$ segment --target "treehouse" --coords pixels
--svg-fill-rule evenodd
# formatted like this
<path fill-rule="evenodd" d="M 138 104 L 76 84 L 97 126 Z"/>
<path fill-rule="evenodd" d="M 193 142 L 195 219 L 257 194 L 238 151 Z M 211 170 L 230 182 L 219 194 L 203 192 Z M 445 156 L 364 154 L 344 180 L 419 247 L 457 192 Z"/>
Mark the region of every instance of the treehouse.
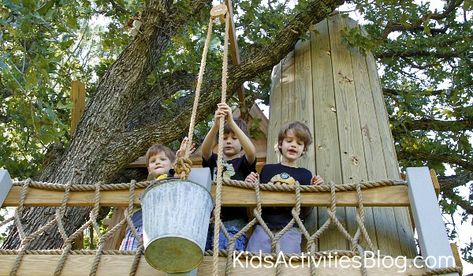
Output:
<path fill-rule="evenodd" d="M 298 120 L 308 125 L 313 135 L 313 145 L 300 161 L 299 166 L 308 168 L 312 173 L 321 175 L 326 181 L 327 185 L 307 187 L 273 183 L 259 185 L 237 181 L 224 181 L 219 196 L 218 185 L 212 186 L 211 191 L 216 205 L 251 207 L 256 215 L 261 215 L 261 206 L 276 206 L 293 207 L 293 214 L 298 214 L 302 205 L 315 207 L 303 226 L 296 221 L 303 234 L 303 255 L 280 255 L 278 251 L 262 256 L 253 253 L 232 251 L 206 252 L 196 272 L 187 272 L 180 275 L 290 275 L 414 275 L 435 274 L 458 275 L 460 264 L 450 246 L 435 194 L 435 176 L 426 168 L 407 168 L 407 181 L 401 179 L 392 136 L 374 59 L 371 54 L 364 54 L 342 42 L 342 31 L 348 28 L 359 28 L 355 21 L 336 14 L 312 27 L 309 40 L 298 42 L 293 51 L 273 67 L 269 122 L 255 105 L 250 110 L 250 119 L 261 121 L 259 127 L 263 135 L 256 139 L 258 170 L 265 163 L 277 163 L 278 157 L 274 149 L 279 128 L 286 122 Z M 0 251 L 0 275 L 83 275 L 87 273 L 95 275 L 168 275 L 155 269 L 142 257 L 143 251 L 117 251 L 125 226 L 130 225 L 130 213 L 134 205 L 140 206 L 140 195 L 149 183 L 133 181 L 129 183 L 100 185 L 63 185 L 35 182 L 30 180 L 12 183 L 6 171 L 1 171 L 0 202 L 2 207 L 17 207 L 15 214 L 1 224 L 14 224 L 19 230 L 22 241 L 20 249 Z M 92 206 L 91 219 L 77 233 L 91 227 L 95 229 L 100 241 L 96 250 L 72 249 L 73 241 L 79 234 L 67 235 L 62 232 L 63 246 L 54 250 L 36 250 L 28 247 L 31 240 L 40 238 L 52 227 L 62 228 L 64 208 Z M 57 206 L 56 217 L 34 233 L 25 235 L 20 217 L 23 209 L 32 206 Z M 113 207 L 115 211 L 106 231 L 98 231 L 97 220 L 98 207 Z M 130 166 L 146 166 L 142 160 L 138 160 Z M 200 167 L 198 153 L 194 159 L 194 167 Z M 416 245 L 415 232 L 417 232 L 419 249 Z"/>

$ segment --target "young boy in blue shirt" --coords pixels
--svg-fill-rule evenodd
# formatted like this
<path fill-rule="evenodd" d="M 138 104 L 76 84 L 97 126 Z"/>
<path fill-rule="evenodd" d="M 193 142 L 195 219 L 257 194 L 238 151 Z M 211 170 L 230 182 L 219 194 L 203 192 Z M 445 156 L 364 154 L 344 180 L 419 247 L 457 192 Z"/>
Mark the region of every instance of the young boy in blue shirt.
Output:
<path fill-rule="evenodd" d="M 311 172 L 304 168 L 297 167 L 297 160 L 306 152 L 308 147 L 312 142 L 312 136 L 308 127 L 300 122 L 296 121 L 287 124 L 282 127 L 278 135 L 278 145 L 279 151 L 282 155 L 281 163 L 264 165 L 260 175 L 256 173 L 251 173 L 246 179 L 246 181 L 256 183 L 260 178 L 260 183 L 277 182 L 294 185 L 297 180 L 301 185 L 318 185 L 323 183 L 323 179 L 319 176 L 312 176 Z M 262 211 L 262 217 L 271 231 L 276 234 L 287 225 L 292 219 L 291 208 L 265 207 Z M 269 253 L 271 252 L 271 241 L 269 236 L 264 230 L 262 226 L 257 224 L 247 246 L 247 251 Z M 281 251 L 287 254 L 292 253 L 298 254 L 301 253 L 301 233 L 297 226 L 294 226 L 280 238 L 279 243 Z"/>
<path fill-rule="evenodd" d="M 216 180 L 218 156 L 212 151 L 218 141 L 219 121 L 221 117 L 225 118 L 223 146 L 223 179 L 244 180 L 251 173 L 256 171 L 256 149 L 248 136 L 248 130 L 245 122 L 240 119 L 233 119 L 231 109 L 226 103 L 220 103 L 215 113 L 214 124 L 206 136 L 202 144 L 203 167 L 209 167 L 214 180 Z M 221 219 L 230 235 L 234 235 L 247 224 L 248 218 L 246 208 L 242 207 L 223 207 L 221 210 Z M 246 236 L 244 235 L 235 241 L 235 250 L 241 251 L 245 249 L 246 243 Z M 211 227 L 209 232 L 206 249 L 212 249 L 213 243 L 213 227 Z M 227 240 L 221 232 L 219 238 L 219 247 L 224 250 L 227 246 Z"/>

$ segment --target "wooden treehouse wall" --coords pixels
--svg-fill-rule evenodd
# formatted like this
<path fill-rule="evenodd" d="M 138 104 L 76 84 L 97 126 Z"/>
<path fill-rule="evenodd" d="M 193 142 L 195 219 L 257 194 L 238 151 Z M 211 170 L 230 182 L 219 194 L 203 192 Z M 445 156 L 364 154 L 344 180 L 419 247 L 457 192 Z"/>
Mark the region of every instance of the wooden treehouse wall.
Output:
<path fill-rule="evenodd" d="M 348 47 L 342 40 L 341 31 L 345 28 L 358 28 L 356 21 L 337 15 L 316 25 L 311 32 L 309 40 L 297 43 L 294 50 L 273 69 L 270 105 L 270 119 L 268 131 L 267 163 L 278 162 L 278 157 L 274 150 L 277 139 L 277 133 L 283 123 L 298 120 L 305 122 L 312 131 L 314 142 L 306 155 L 301 158 L 300 165 L 320 175 L 327 181 L 338 183 L 348 183 L 387 179 L 399 179 L 398 165 L 374 58 L 372 54 L 364 55 L 357 49 Z M 407 207 L 381 207 L 379 208 L 365 208 L 365 222 L 371 239 L 381 254 L 415 256 L 415 241 Z M 350 249 L 348 241 L 333 226 L 320 237 L 319 250 L 338 249 Z M 338 207 L 337 216 L 352 235 L 356 231 L 355 208 Z M 306 222 L 309 227 L 320 227 L 328 216 L 323 208 L 318 208 Z"/>

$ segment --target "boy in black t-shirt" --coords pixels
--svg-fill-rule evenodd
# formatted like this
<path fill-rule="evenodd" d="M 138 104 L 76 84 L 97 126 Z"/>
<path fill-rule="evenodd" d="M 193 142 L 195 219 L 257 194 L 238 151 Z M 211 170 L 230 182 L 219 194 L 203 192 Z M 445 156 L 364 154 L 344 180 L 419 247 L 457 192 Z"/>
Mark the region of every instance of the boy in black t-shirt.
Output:
<path fill-rule="evenodd" d="M 318 185 L 323 183 L 323 179 L 319 176 L 313 176 L 309 170 L 297 167 L 297 161 L 307 150 L 312 141 L 312 137 L 309 129 L 305 124 L 296 121 L 285 125 L 281 128 L 278 137 L 278 145 L 279 151 L 282 155 L 282 159 L 281 163 L 275 164 L 266 164 L 262 169 L 260 176 L 256 173 L 251 173 L 245 180 L 256 183 L 260 177 L 260 183 L 277 182 L 294 185 L 297 180 L 301 185 Z M 284 208 L 268 207 L 262 209 L 262 218 L 273 233 L 277 233 L 287 225 L 292 219 L 291 208 Z M 261 225 L 256 225 L 255 229 L 248 243 L 246 251 L 269 253 L 271 252 L 271 242 L 270 238 Z M 299 229 L 295 225 L 279 239 L 279 243 L 281 251 L 287 254 L 301 252 L 301 234 Z M 301 211 L 303 214 L 307 209 Z"/>
<path fill-rule="evenodd" d="M 256 150 L 248 135 L 246 123 L 240 119 L 233 119 L 231 109 L 226 103 L 220 103 L 215 113 L 214 124 L 206 136 L 202 144 L 203 167 L 209 167 L 214 180 L 216 180 L 218 156 L 211 151 L 217 143 L 217 136 L 219 128 L 219 118 L 224 117 L 226 122 L 224 128 L 224 136 L 223 143 L 224 143 L 222 164 L 223 166 L 223 178 L 238 180 L 244 180 L 251 173 L 256 171 Z M 221 210 L 221 218 L 228 232 L 232 235 L 236 233 L 247 224 L 248 220 L 246 208 L 240 207 L 223 207 Z M 246 245 L 246 236 L 242 235 L 235 243 L 235 250 L 244 250 Z M 222 232 L 219 236 L 219 245 L 220 249 L 225 249 L 227 245 L 227 241 Z M 213 228 L 211 227 L 209 233 L 209 237 L 207 241 L 206 249 L 212 249 Z"/>

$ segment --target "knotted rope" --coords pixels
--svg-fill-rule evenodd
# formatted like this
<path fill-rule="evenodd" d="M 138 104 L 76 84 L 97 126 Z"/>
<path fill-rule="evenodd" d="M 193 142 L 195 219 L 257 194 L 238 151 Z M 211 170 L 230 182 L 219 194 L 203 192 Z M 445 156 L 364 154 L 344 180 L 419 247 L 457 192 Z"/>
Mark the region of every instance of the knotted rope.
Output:
<path fill-rule="evenodd" d="M 30 180 L 14 182 L 14 186 L 21 186 L 20 198 L 14 216 L 2 222 L 1 227 L 13 221 L 17 228 L 21 242 L 19 250 L 0 250 L 0 254 L 17 255 L 9 275 L 16 275 L 20 267 L 24 255 L 61 255 L 53 275 L 61 275 L 65 264 L 69 255 L 95 255 L 89 274 L 95 276 L 102 255 L 135 255 L 129 275 L 135 275 L 143 252 L 143 242 L 131 220 L 134 204 L 136 187 L 145 187 L 154 181 L 107 184 L 96 183 L 92 185 L 65 184 L 38 182 Z M 272 252 L 261 256 L 271 256 L 275 261 L 281 254 L 278 242 L 285 233 L 292 227 L 297 225 L 307 241 L 306 252 L 310 253 L 310 258 L 327 258 L 333 251 L 317 252 L 317 241 L 332 223 L 351 244 L 351 251 L 337 250 L 336 256 L 360 256 L 362 266 L 360 267 L 362 275 L 367 275 L 367 271 L 363 264 L 364 250 L 360 243 L 362 238 L 367 242 L 369 249 L 373 251 L 373 244 L 364 225 L 364 211 L 362 190 L 374 187 L 402 185 L 406 182 L 389 180 L 335 185 L 332 181 L 328 185 L 316 186 L 277 184 L 279 183 L 259 184 L 247 183 L 238 181 L 222 180 L 221 185 L 235 186 L 254 190 L 257 204 L 253 211 L 255 217 L 237 233 L 232 236 L 226 230 L 222 222 L 214 220 L 228 240 L 228 246 L 226 250 L 217 250 L 207 251 L 206 255 L 227 257 L 226 276 L 232 272 L 232 259 L 236 240 L 243 235 L 256 224 L 260 224 L 271 240 Z M 34 187 L 47 190 L 64 190 L 62 204 L 57 208 L 53 218 L 30 234 L 26 234 L 20 218 L 25 206 L 25 202 L 29 189 Z M 278 232 L 273 233 L 262 218 L 262 194 L 263 190 L 276 191 L 294 191 L 295 199 L 294 206 L 291 211 L 292 219 L 283 229 Z M 102 235 L 99 230 L 97 220 L 101 191 L 108 190 L 120 190 L 129 189 L 128 207 L 124 211 L 125 217 L 116 225 Z M 300 217 L 301 207 L 301 192 L 326 192 L 329 191 L 331 196 L 331 204 L 327 211 L 328 219 L 312 235 L 305 227 Z M 90 219 L 71 235 L 67 236 L 63 222 L 66 206 L 72 191 L 85 191 L 95 191 L 94 207 L 90 213 Z M 352 236 L 336 218 L 336 191 L 356 190 L 357 194 L 356 221 L 358 227 Z M 123 224 L 127 224 L 138 242 L 138 250 L 130 251 L 104 250 L 105 241 L 111 238 Z M 28 250 L 28 245 L 48 230 L 56 224 L 60 235 L 64 242 L 61 250 Z M 94 228 L 99 238 L 98 250 L 72 250 L 72 243 L 78 235 L 90 226 Z M 425 275 L 431 275 L 461 271 L 457 266 L 437 269 L 431 269 L 425 268 Z M 303 256 L 292 254 L 282 254 L 288 258 L 302 260 Z M 259 254 L 245 252 L 242 256 L 259 256 Z M 310 266 L 311 275 L 315 275 L 315 266 Z M 281 273 L 281 267 L 277 267 L 276 272 Z M 214 236 L 214 245 L 219 241 Z"/>
<path fill-rule="evenodd" d="M 295 192 L 295 186 L 281 183 L 272 183 L 258 184 L 236 180 L 228 179 L 223 179 L 223 185 L 254 190 L 256 186 L 262 191 L 285 192 Z M 334 184 L 335 190 L 336 192 L 349 191 L 355 191 L 358 185 L 362 189 L 366 189 L 380 187 L 402 185 L 407 185 L 407 181 L 391 180 L 380 180 L 358 183 Z M 23 181 L 17 181 L 13 182 L 13 186 L 18 186 L 23 188 L 21 189 L 34 188 L 45 190 L 62 191 L 66 191 L 66 184 L 36 181 L 30 179 Z M 132 183 L 112 183 L 110 184 L 100 184 L 100 191 L 112 191 L 127 190 L 131 188 Z M 303 185 L 300 186 L 301 192 L 331 192 L 331 186 L 327 185 Z M 94 191 L 96 188 L 94 183 L 89 184 L 70 184 L 69 190 L 72 192 L 81 191 Z M 160 180 L 147 180 L 149 181 L 133 182 L 133 185 L 135 189 L 145 188 L 159 181 Z M 7 222 L 2 222 L 1 226 Z M 28 188 L 24 186 L 28 184 Z"/>
<path fill-rule="evenodd" d="M 185 180 L 188 176 L 192 167 L 192 162 L 189 157 L 190 153 L 190 146 L 192 143 L 193 135 L 195 127 L 195 123 L 200 96 L 201 88 L 206 65 L 206 60 L 211 39 L 213 23 L 214 18 L 210 17 L 209 21 L 206 38 L 202 55 L 199 71 L 196 87 L 195 95 L 189 127 L 188 134 L 188 140 L 187 144 L 185 148 L 185 152 L 183 157 L 178 157 L 174 166 L 177 176 Z"/>
<path fill-rule="evenodd" d="M 190 158 L 186 157 L 178 157 L 176 160 L 175 165 L 174 163 L 175 176 L 182 179 L 187 179 L 189 175 L 192 168 L 192 162 Z"/>

